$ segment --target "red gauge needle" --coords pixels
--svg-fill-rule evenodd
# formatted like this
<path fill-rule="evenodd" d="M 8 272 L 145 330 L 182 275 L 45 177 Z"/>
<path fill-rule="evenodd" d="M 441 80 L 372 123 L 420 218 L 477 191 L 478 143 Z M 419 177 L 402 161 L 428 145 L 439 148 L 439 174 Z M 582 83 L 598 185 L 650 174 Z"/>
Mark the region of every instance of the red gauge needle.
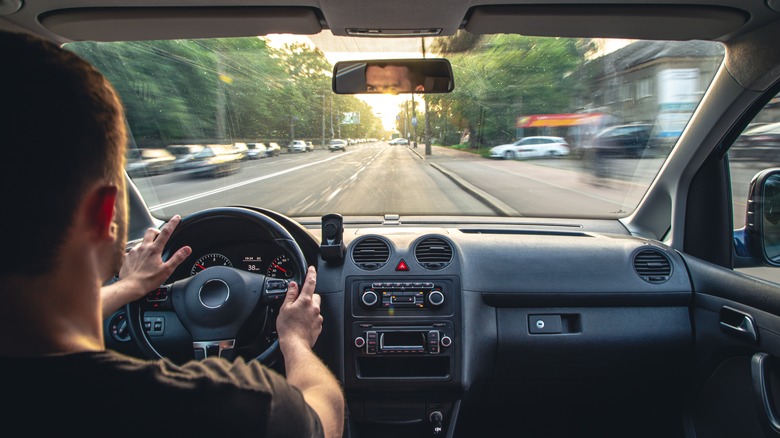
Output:
<path fill-rule="evenodd" d="M 198 263 L 196 263 L 196 266 L 202 269 L 203 270 L 204 270 L 206 269 L 207 268 L 202 265 Z"/>
<path fill-rule="evenodd" d="M 279 266 L 278 264 L 274 263 L 273 266 L 283 272 L 286 273 L 287 271 Z"/>

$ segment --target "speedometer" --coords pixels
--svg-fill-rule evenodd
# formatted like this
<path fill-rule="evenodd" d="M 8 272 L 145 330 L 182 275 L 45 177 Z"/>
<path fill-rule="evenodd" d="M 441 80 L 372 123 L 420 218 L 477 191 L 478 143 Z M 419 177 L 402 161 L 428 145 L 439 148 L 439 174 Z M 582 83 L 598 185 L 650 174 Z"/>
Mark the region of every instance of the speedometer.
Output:
<path fill-rule="evenodd" d="M 273 260 L 267 270 L 267 277 L 288 279 L 292 278 L 295 274 L 295 269 L 291 259 L 286 255 L 280 255 Z"/>
<path fill-rule="evenodd" d="M 221 254 L 217 253 L 213 253 L 202 256 L 198 259 L 193 265 L 191 269 L 191 275 L 194 275 L 210 267 L 215 266 L 222 266 L 233 267 L 232 262 L 225 256 Z"/>

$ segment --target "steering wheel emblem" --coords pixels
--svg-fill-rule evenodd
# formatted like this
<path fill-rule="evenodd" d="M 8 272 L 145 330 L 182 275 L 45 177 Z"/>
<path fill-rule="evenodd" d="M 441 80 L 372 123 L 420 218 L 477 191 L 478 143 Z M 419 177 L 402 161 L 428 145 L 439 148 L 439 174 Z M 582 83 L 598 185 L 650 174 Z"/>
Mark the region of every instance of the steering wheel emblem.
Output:
<path fill-rule="evenodd" d="M 212 309 L 220 308 L 228 299 L 230 295 L 230 288 L 223 280 L 217 279 L 210 279 L 202 285 L 199 291 L 199 298 L 200 302 L 203 306 Z"/>

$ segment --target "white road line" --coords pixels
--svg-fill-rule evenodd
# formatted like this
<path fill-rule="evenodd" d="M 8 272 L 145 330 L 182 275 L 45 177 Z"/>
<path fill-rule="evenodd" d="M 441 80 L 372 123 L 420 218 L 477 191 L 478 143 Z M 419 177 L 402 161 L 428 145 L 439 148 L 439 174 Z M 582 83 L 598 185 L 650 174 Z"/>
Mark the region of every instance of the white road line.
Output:
<path fill-rule="evenodd" d="M 330 201 L 331 200 L 336 196 L 338 195 L 338 193 L 343 189 L 341 188 L 337 188 L 332 194 L 326 198 L 326 202 Z"/>
<path fill-rule="evenodd" d="M 348 151 L 333 157 L 314 162 L 301 165 L 288 169 L 263 176 L 244 181 L 234 184 L 194 195 L 149 207 L 149 211 L 155 211 L 163 209 L 220 193 L 257 182 L 279 176 L 336 159 L 339 159 L 356 151 Z"/>

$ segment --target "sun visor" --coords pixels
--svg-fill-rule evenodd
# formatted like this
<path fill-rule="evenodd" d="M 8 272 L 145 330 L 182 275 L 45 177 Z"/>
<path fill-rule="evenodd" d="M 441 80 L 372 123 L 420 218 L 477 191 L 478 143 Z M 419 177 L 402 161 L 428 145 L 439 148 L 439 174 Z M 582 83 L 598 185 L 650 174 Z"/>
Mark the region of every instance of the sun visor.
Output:
<path fill-rule="evenodd" d="M 144 7 L 142 8 L 84 8 L 55 11 L 44 14 L 39 19 L 42 25 L 50 31 L 70 40 L 118 41 L 125 40 L 152 40 L 194 38 L 211 38 L 253 36 L 277 33 L 314 34 L 321 32 L 322 28 L 316 9 L 306 7 L 192 7 L 166 7 L 154 8 Z"/>
<path fill-rule="evenodd" d="M 748 16 L 746 12 L 737 9 L 705 6 L 673 6 L 605 5 L 582 6 L 574 5 L 522 6 L 481 6 L 472 8 L 465 29 L 473 34 L 516 33 L 531 36 L 668 40 L 690 40 L 694 39 L 715 40 L 737 30 L 747 22 Z"/>

